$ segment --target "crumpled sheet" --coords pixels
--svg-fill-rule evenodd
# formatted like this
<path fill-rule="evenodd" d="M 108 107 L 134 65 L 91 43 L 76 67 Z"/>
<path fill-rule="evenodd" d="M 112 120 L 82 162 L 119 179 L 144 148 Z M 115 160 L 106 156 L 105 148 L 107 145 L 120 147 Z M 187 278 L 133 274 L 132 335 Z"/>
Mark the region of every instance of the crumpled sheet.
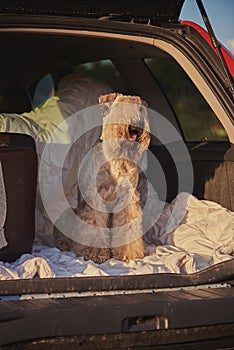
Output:
<path fill-rule="evenodd" d="M 43 278 L 66 277 L 105 276 L 150 274 L 157 273 L 177 273 L 190 274 L 207 268 L 220 262 L 229 260 L 234 258 L 234 213 L 214 202 L 203 200 L 199 200 L 195 197 L 187 193 L 180 193 L 174 201 L 164 207 L 163 211 L 155 226 L 155 230 L 151 234 L 146 241 L 146 256 L 140 260 L 131 261 L 127 263 L 111 259 L 99 265 L 91 261 L 86 261 L 81 257 L 76 257 L 73 252 L 62 252 L 58 249 L 53 247 L 35 245 L 31 254 L 25 254 L 13 263 L 6 263 L 0 262 L 0 280 L 13 279 L 32 278 L 36 276 Z M 178 221 L 182 209 L 187 211 L 181 222 Z"/>

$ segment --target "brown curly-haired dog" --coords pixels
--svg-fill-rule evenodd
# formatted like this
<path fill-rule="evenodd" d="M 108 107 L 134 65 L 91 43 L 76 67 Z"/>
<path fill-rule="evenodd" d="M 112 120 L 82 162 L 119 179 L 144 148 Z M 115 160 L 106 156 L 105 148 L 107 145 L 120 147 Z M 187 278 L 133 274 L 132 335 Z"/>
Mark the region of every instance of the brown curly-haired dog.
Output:
<path fill-rule="evenodd" d="M 150 140 L 149 124 L 147 114 L 146 104 L 139 96 L 128 96 L 114 93 L 99 97 L 99 102 L 103 116 L 102 137 L 103 142 L 94 148 L 83 171 L 81 179 L 83 186 L 75 213 L 80 219 L 76 227 L 70 229 L 74 231 L 72 235 L 64 235 L 56 226 L 54 233 L 55 244 L 62 250 L 72 250 L 79 256 L 83 256 L 86 260 L 90 259 L 97 263 L 101 263 L 111 258 L 127 261 L 144 257 L 144 248 L 142 226 L 142 211 L 139 194 L 137 188 L 139 177 L 139 164 L 144 150 L 148 148 Z M 68 218 L 61 218 L 65 222 Z"/>

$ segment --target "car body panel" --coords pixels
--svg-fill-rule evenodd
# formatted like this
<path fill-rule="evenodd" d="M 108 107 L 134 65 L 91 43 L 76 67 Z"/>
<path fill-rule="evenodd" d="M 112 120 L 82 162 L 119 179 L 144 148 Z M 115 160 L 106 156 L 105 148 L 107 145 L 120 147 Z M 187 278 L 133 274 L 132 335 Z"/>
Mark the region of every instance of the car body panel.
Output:
<path fill-rule="evenodd" d="M 214 47 L 212 43 L 211 39 L 209 35 L 202 27 L 197 24 L 190 21 L 187 21 L 183 20 L 179 22 L 182 24 L 187 25 L 194 28 L 194 29 L 202 35 L 216 53 L 217 55 L 217 52 Z M 220 48 L 226 63 L 231 74 L 234 78 L 234 62 L 232 54 L 221 44 L 220 43 Z"/>
<path fill-rule="evenodd" d="M 158 292 L 146 294 L 117 295 L 101 296 L 60 298 L 2 301 L 1 303 L 5 314 L 1 322 L 1 330 L 0 345 L 8 344 L 63 336 L 107 334 L 122 334 L 138 333 L 139 337 L 144 333 L 156 332 L 159 337 L 160 331 L 164 331 L 166 339 L 160 344 L 167 342 L 172 344 L 178 341 L 176 334 L 180 333 L 178 329 L 197 329 L 202 323 L 202 327 L 216 327 L 217 333 L 213 338 L 223 336 L 222 329 L 218 332 L 221 324 L 227 327 L 233 323 L 232 311 L 229 306 L 234 302 L 234 288 L 225 288 L 221 288 L 175 291 Z M 188 343 L 198 339 L 194 334 L 190 337 L 184 335 L 183 340 Z M 8 333 L 10 321 L 14 330 L 13 334 Z M 228 336 L 234 336 L 230 328 Z M 142 346 L 147 345 L 146 338 Z M 202 336 L 204 341 L 208 334 Z M 173 340 L 168 337 L 173 335 Z M 157 344 L 154 339 L 153 345 Z"/>

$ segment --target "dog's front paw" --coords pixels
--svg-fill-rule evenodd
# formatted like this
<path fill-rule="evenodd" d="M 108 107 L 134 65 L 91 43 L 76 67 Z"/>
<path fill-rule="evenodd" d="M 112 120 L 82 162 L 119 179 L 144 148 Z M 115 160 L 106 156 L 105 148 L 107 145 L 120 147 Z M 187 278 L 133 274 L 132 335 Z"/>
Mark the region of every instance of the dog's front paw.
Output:
<path fill-rule="evenodd" d="M 91 260 L 96 263 L 100 264 L 110 259 L 111 257 L 111 252 L 109 248 L 101 248 L 87 247 L 87 248 L 83 250 L 82 255 L 83 256 L 85 260 Z"/>
<path fill-rule="evenodd" d="M 71 247 L 72 241 L 57 229 L 57 227 L 55 227 L 54 230 L 54 243 L 56 247 L 62 251 L 70 251 L 71 249 Z"/>
<path fill-rule="evenodd" d="M 128 262 L 131 260 L 142 259 L 145 255 L 144 247 L 141 241 L 142 240 L 138 241 L 135 241 L 123 246 L 112 248 L 112 257 L 118 260 Z"/>

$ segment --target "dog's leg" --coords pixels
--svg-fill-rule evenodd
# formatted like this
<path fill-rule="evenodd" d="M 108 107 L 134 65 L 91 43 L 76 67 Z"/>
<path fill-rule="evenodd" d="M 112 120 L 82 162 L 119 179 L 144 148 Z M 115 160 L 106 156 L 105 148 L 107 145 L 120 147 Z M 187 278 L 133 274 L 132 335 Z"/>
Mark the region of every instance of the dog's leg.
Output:
<path fill-rule="evenodd" d="M 108 213 L 102 212 L 97 212 L 94 208 L 83 201 L 81 201 L 75 211 L 75 213 L 79 218 L 78 224 L 73 226 L 69 224 L 70 217 L 65 214 L 60 219 L 60 224 L 63 220 L 63 233 L 58 229 L 59 225 L 55 225 L 54 232 L 54 243 L 60 250 L 67 251 L 72 251 L 79 257 L 84 257 L 85 260 L 92 260 L 97 263 L 101 263 L 111 258 L 109 230 L 108 232 L 108 220 L 109 216 Z"/>
<path fill-rule="evenodd" d="M 118 212 L 112 214 L 112 228 L 116 228 L 112 233 L 112 257 L 119 260 L 126 261 L 138 259 L 142 259 L 144 256 L 144 246 L 142 234 L 142 212 L 141 207 L 139 201 L 139 194 L 134 192 L 131 202 L 122 210 Z"/>
<path fill-rule="evenodd" d="M 83 232 L 88 231 L 89 237 L 91 242 L 87 246 L 79 244 L 73 245 L 72 250 L 79 254 L 83 256 L 85 260 L 91 260 L 97 263 L 101 263 L 111 258 L 110 243 L 110 239 L 109 235 L 108 222 L 109 215 L 104 212 L 99 212 L 94 209 L 87 204 L 79 214 L 78 214 L 81 220 L 85 221 L 85 224 L 90 225 L 90 231 L 88 226 L 84 227 Z"/>

